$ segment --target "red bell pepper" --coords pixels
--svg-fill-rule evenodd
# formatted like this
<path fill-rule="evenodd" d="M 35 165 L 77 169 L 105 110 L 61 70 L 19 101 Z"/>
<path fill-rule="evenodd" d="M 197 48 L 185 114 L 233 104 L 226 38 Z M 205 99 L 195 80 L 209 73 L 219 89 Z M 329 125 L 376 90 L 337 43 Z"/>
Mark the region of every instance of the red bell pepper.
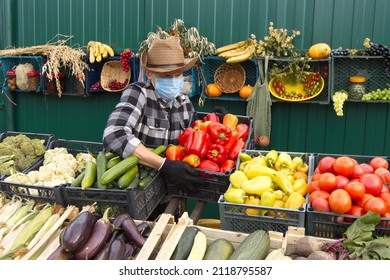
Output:
<path fill-rule="evenodd" d="M 225 172 L 229 172 L 230 171 L 236 167 L 236 165 L 235 161 L 230 159 L 227 159 L 219 165 L 220 169 L 220 172 L 225 173 Z"/>
<path fill-rule="evenodd" d="M 235 130 L 232 130 L 232 134 L 229 140 L 225 145 L 224 147 L 228 152 L 239 137 L 239 133 Z"/>
<path fill-rule="evenodd" d="M 182 160 L 184 155 L 185 155 L 184 148 L 183 146 L 179 145 L 169 145 L 167 149 L 166 150 L 165 155 L 166 153 L 166 158 L 172 160 Z"/>
<path fill-rule="evenodd" d="M 207 132 L 199 130 L 193 130 L 191 134 L 189 135 L 187 140 L 184 145 L 186 154 L 194 154 L 198 156 L 199 158 L 203 158 L 206 155 L 210 141 L 210 137 Z"/>
<path fill-rule="evenodd" d="M 249 131 L 249 126 L 246 124 L 245 124 L 241 123 L 243 124 L 239 124 L 236 126 L 236 130 L 238 133 L 238 138 L 240 138 L 244 140 L 245 141 L 247 139 Z"/>
<path fill-rule="evenodd" d="M 200 160 L 198 156 L 194 154 L 188 154 L 190 155 L 186 155 L 183 159 L 183 161 L 190 165 L 190 166 L 195 168 L 199 166 L 200 162 Z"/>
<path fill-rule="evenodd" d="M 199 169 L 201 169 L 214 172 L 220 172 L 220 170 L 219 165 L 212 161 L 207 159 L 202 159 L 204 160 L 201 160 L 199 165 L 198 166 Z"/>
<path fill-rule="evenodd" d="M 218 115 L 214 113 L 210 113 L 206 115 L 203 119 L 204 123 L 206 121 L 211 121 L 220 122 L 220 119 Z"/>
<path fill-rule="evenodd" d="M 189 135 L 192 133 L 193 129 L 190 127 L 186 128 L 178 137 L 178 141 L 181 146 L 184 146 L 187 140 Z"/>
<path fill-rule="evenodd" d="M 246 144 L 245 141 L 239 138 L 236 141 L 233 145 L 229 151 L 228 158 L 232 160 L 236 160 L 240 152 L 244 149 Z"/>
<path fill-rule="evenodd" d="M 224 125 L 220 123 L 216 122 L 211 122 L 208 126 L 207 130 L 210 135 L 211 141 L 218 144 L 223 145 L 227 144 L 232 134 L 232 130 Z"/>
<path fill-rule="evenodd" d="M 224 162 L 227 158 L 227 151 L 224 146 L 217 144 L 213 143 L 209 145 L 208 151 L 206 155 L 206 159 L 208 159 L 218 164 Z"/>

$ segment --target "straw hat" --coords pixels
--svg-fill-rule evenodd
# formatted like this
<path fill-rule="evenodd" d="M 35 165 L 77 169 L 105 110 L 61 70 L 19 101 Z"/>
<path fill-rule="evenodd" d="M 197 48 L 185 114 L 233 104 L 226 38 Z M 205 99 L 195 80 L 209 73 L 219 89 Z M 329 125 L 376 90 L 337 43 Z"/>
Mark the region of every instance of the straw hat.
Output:
<path fill-rule="evenodd" d="M 171 37 L 167 39 L 162 39 L 156 38 L 151 46 L 148 51 L 143 52 L 141 55 L 141 63 L 144 68 L 152 72 L 159 73 L 173 74 L 174 73 L 181 73 L 186 71 L 193 67 L 198 60 L 197 57 L 185 60 L 183 50 L 180 45 L 178 39 Z"/>

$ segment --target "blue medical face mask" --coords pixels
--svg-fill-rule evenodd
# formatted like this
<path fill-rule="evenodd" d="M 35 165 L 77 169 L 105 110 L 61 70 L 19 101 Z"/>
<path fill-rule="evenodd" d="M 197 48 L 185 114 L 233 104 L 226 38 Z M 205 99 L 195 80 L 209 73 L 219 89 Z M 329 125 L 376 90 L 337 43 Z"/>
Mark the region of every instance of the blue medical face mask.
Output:
<path fill-rule="evenodd" d="M 183 80 L 182 76 L 177 78 L 155 78 L 155 84 L 156 90 L 158 94 L 164 101 L 169 102 L 173 100 L 177 96 L 178 96 L 181 91 L 183 87 Z"/>

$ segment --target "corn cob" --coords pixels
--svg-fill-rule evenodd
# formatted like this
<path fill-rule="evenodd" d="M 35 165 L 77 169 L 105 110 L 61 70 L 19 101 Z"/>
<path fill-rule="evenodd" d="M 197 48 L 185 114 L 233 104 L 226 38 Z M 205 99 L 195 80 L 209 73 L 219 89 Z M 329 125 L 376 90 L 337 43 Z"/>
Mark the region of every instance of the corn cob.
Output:
<path fill-rule="evenodd" d="M 58 213 L 54 213 L 56 214 L 52 214 L 48 220 L 45 223 L 34 237 L 29 243 L 27 247 L 29 250 L 37 244 L 38 242 L 42 237 L 55 223 L 60 217 L 60 214 Z"/>
<path fill-rule="evenodd" d="M 4 210 L 2 208 L 2 211 L 0 215 L 0 223 L 4 223 L 14 215 L 18 209 L 22 207 L 22 202 L 20 197 L 16 196 L 14 196 L 10 204 L 8 204 Z"/>
<path fill-rule="evenodd" d="M 52 210 L 53 210 L 51 205 L 47 205 L 46 207 L 41 210 L 35 218 L 28 222 L 23 230 L 16 238 L 12 246 L 11 251 L 16 248 L 23 244 L 27 246 L 29 242 L 35 235 L 49 218 L 52 214 Z"/>

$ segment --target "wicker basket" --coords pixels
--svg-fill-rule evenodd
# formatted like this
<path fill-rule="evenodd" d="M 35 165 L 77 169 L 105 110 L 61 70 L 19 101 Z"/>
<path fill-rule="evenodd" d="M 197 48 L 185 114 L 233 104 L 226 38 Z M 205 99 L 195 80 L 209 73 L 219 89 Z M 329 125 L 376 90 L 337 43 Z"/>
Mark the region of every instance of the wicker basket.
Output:
<path fill-rule="evenodd" d="M 130 68 L 128 72 L 123 71 L 121 62 L 116 60 L 111 60 L 113 61 L 107 61 L 103 66 L 100 79 L 101 79 L 101 85 L 104 90 L 111 92 L 116 92 L 121 91 L 129 84 L 131 76 L 131 70 Z M 119 89 L 111 89 L 109 88 L 109 84 L 115 80 L 117 80 L 117 82 L 124 84 L 122 85 L 124 86 Z"/>
<path fill-rule="evenodd" d="M 229 94 L 230 93 L 236 93 L 244 86 L 246 78 L 246 74 L 244 68 L 238 63 L 231 64 L 225 63 L 217 68 L 214 75 L 214 82 L 221 88 L 222 92 Z"/>

